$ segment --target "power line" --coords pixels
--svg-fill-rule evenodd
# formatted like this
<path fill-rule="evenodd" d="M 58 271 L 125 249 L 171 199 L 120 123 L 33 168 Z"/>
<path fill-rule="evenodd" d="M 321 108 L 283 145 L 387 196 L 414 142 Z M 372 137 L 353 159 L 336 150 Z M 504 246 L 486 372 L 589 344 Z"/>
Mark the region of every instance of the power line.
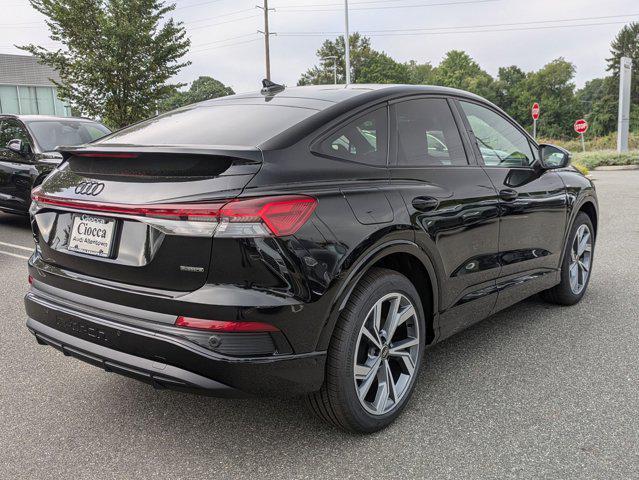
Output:
<path fill-rule="evenodd" d="M 529 21 L 520 22 L 504 23 L 477 25 L 465 25 L 438 27 L 410 28 L 404 29 L 392 29 L 372 30 L 362 29 L 357 31 L 366 34 L 415 32 L 439 30 L 458 30 L 463 29 L 486 28 L 536 24 L 542 24 L 564 22 L 571 22 L 610 19 L 610 18 L 633 17 L 639 16 L 639 13 L 626 14 L 588 17 L 549 20 Z M 339 31 L 332 32 L 282 32 L 281 35 L 297 36 L 310 35 L 308 36 L 327 35 L 338 35 L 343 33 Z M 572 25 L 564 25 L 568 27 Z"/>
<path fill-rule="evenodd" d="M 492 33 L 512 31 L 517 31 L 538 30 L 563 28 L 582 27 L 608 25 L 621 24 L 627 23 L 624 21 L 617 21 L 613 22 L 606 22 L 566 25 L 558 25 L 531 27 L 512 28 L 487 30 L 455 30 L 440 32 L 409 32 L 383 33 L 369 33 L 364 30 L 359 32 L 371 36 L 407 36 L 430 35 L 464 34 L 471 33 Z M 278 36 L 304 37 L 321 36 L 341 34 L 341 32 L 316 32 L 305 34 L 300 34 L 281 32 Z M 477 26 L 479 29 L 481 26 Z"/>
<path fill-rule="evenodd" d="M 195 50 L 188 52 L 191 54 L 199 53 L 220 48 L 229 47 L 246 44 L 253 43 L 262 40 L 259 38 L 241 42 L 237 42 L 229 44 L 216 46 L 203 49 Z"/>
<path fill-rule="evenodd" d="M 194 27 L 187 27 L 188 32 L 189 31 L 212 27 L 225 24 L 232 23 L 244 20 L 257 18 L 261 16 L 259 15 L 253 15 L 251 16 L 250 16 L 239 18 L 211 24 L 207 25 L 203 25 Z"/>
<path fill-rule="evenodd" d="M 408 8 L 417 8 L 441 6 L 472 4 L 478 4 L 495 2 L 501 0 L 460 0 L 460 1 L 433 3 L 408 5 L 396 5 L 372 6 L 351 8 L 351 11 L 364 10 L 397 9 Z M 327 8 L 319 9 L 315 8 L 309 9 L 300 9 L 299 6 L 291 7 L 282 6 L 275 9 L 284 13 L 294 13 L 317 12 L 326 12 L 337 11 L 337 8 Z M 322 6 L 320 5 L 315 5 L 311 7 Z M 334 6 L 339 4 L 330 4 Z M 328 4 L 323 6 L 329 6 Z"/>

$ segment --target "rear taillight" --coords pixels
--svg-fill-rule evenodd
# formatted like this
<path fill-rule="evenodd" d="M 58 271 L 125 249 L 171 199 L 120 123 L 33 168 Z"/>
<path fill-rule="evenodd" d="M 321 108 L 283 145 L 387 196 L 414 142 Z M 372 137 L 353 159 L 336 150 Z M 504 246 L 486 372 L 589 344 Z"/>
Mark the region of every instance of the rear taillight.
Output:
<path fill-rule="evenodd" d="M 214 235 L 222 237 L 267 236 L 271 235 L 280 236 L 292 235 L 307 221 L 315 209 L 318 202 L 313 198 L 304 196 L 284 196 L 280 197 L 270 197 L 239 200 L 234 200 L 226 204 L 220 211 L 220 224 Z"/>
<path fill-rule="evenodd" d="M 276 332 L 280 330 L 270 324 L 258 322 L 243 322 L 225 321 L 201 319 L 181 316 L 176 319 L 175 325 L 179 327 L 219 332 L 245 332 Z"/>
<path fill-rule="evenodd" d="M 190 231 L 196 234 L 213 234 L 217 237 L 259 237 L 292 235 L 309 219 L 317 205 L 317 200 L 311 197 L 298 195 L 261 197 L 202 204 L 149 204 L 145 205 L 105 203 L 56 197 L 43 194 L 39 186 L 31 192 L 34 205 L 50 206 L 68 209 L 132 217 L 139 219 L 157 219 L 146 222 L 159 228 L 167 233 L 188 235 Z M 207 228 L 197 227 L 203 222 L 208 224 Z M 179 222 L 189 222 L 188 226 Z"/>

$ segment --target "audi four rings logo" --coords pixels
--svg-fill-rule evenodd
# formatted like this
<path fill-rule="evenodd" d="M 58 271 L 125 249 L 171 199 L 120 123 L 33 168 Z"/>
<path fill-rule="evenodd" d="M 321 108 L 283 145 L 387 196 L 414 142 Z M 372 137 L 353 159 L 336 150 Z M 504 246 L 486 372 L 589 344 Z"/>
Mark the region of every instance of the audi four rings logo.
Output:
<path fill-rule="evenodd" d="M 105 184 L 100 182 L 82 182 L 76 186 L 75 190 L 75 194 L 96 196 L 100 194 L 105 188 Z"/>

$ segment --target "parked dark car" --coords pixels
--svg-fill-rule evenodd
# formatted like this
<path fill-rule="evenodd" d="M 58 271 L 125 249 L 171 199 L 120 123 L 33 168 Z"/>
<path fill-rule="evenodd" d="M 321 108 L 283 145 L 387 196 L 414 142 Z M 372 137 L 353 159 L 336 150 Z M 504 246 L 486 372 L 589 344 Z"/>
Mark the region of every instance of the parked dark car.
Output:
<path fill-rule="evenodd" d="M 87 119 L 38 115 L 0 115 L 0 211 L 26 215 L 29 209 L 32 188 L 40 184 L 43 180 L 62 160 L 62 155 L 54 150 L 58 145 L 76 145 L 90 142 L 111 132 L 104 125 Z"/>
<path fill-rule="evenodd" d="M 476 95 L 440 87 L 352 85 L 292 88 L 270 87 L 260 93 L 231 96 L 182 108 L 124 129 L 89 145 L 63 149 L 64 163 L 33 192 L 32 221 L 36 250 L 29 262 L 31 288 L 26 297 L 27 325 L 38 341 L 97 366 L 151 383 L 157 387 L 233 396 L 244 394 L 306 395 L 309 406 L 323 419 L 350 431 L 373 432 L 389 424 L 408 402 L 427 347 L 486 317 L 538 292 L 551 302 L 567 306 L 578 302 L 587 289 L 598 222 L 597 201 L 592 183 L 569 165 L 569 153 L 551 145 L 539 145 L 503 111 Z"/>

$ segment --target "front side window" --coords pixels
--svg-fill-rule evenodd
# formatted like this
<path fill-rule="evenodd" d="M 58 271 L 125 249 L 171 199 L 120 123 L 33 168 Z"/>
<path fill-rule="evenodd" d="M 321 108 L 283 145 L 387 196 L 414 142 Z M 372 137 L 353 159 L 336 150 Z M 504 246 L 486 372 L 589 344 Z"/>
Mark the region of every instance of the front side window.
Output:
<path fill-rule="evenodd" d="M 9 119 L 10 120 L 3 120 L 0 125 L 0 148 L 6 148 L 8 143 L 12 140 L 18 139 L 22 141 L 24 146 L 31 145 L 27 134 L 23 126 L 17 121 Z"/>
<path fill-rule="evenodd" d="M 485 107 L 470 102 L 459 102 L 468 120 L 478 144 L 484 162 L 486 166 L 523 167 L 530 166 L 535 160 L 528 139 L 513 124 L 497 113 Z"/>
<path fill-rule="evenodd" d="M 394 106 L 396 122 L 398 166 L 441 166 L 468 165 L 467 159 L 460 134 L 447 101 L 440 98 L 424 98 L 399 103 Z"/>
<path fill-rule="evenodd" d="M 337 158 L 379 166 L 385 166 L 387 153 L 387 111 L 386 106 L 365 114 L 340 128 L 321 142 L 319 149 L 321 153 Z"/>

